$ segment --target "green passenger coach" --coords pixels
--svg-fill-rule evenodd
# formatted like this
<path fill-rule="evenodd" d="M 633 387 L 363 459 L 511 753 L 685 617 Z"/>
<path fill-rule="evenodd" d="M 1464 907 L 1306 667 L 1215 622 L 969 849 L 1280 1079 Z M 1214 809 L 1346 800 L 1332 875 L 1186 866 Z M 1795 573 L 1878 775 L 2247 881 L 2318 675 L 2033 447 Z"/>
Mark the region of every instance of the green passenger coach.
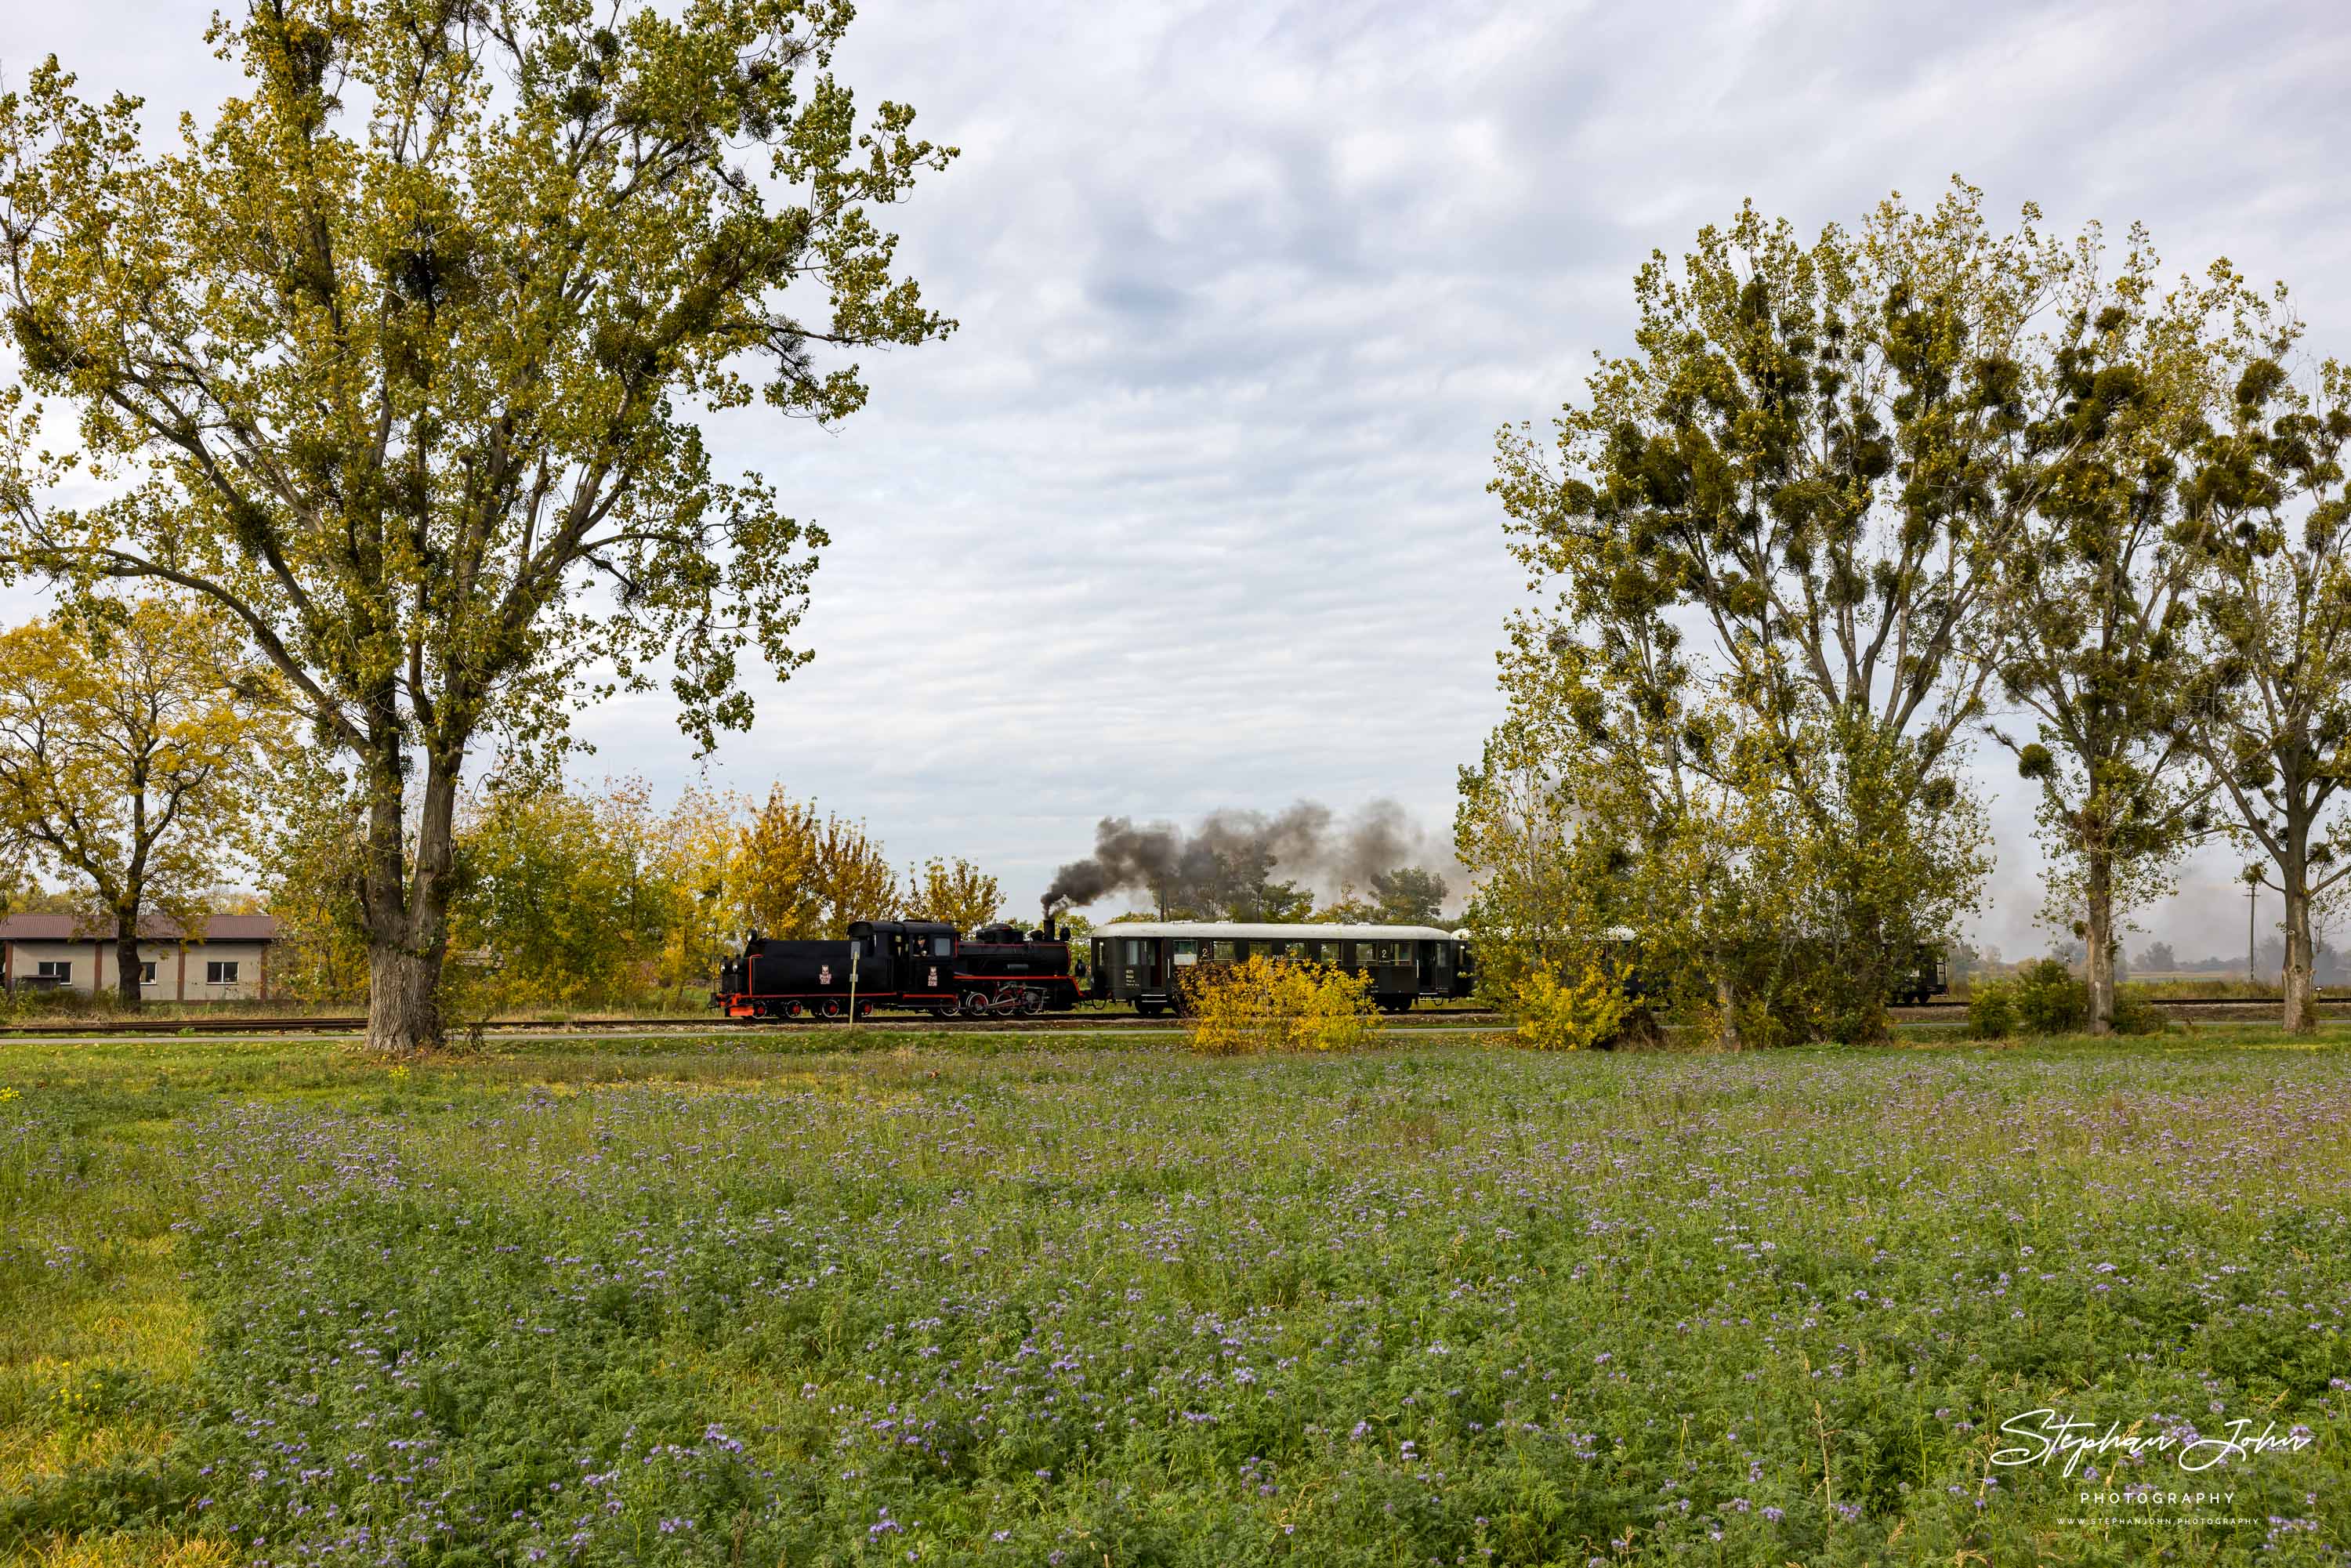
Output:
<path fill-rule="evenodd" d="M 1092 934 L 1091 997 L 1131 1003 L 1146 1017 L 1176 1008 L 1181 977 L 1195 967 L 1243 962 L 1252 956 L 1319 962 L 1365 974 L 1378 1005 L 1385 1011 L 1402 1012 L 1421 998 L 1439 999 L 1468 996 L 1471 979 L 1462 935 L 1418 925 L 1266 924 L 1176 921 L 1118 923 Z"/>

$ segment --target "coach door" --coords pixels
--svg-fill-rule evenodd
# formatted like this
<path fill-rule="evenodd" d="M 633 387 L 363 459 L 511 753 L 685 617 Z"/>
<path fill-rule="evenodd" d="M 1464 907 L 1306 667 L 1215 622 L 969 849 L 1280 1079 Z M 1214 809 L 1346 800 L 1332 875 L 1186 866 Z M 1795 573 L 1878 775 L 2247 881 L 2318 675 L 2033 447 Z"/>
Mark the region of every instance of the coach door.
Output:
<path fill-rule="evenodd" d="M 1120 940 L 1122 979 L 1121 991 L 1127 995 L 1159 994 L 1165 989 L 1160 941 L 1149 938 L 1123 938 Z"/>

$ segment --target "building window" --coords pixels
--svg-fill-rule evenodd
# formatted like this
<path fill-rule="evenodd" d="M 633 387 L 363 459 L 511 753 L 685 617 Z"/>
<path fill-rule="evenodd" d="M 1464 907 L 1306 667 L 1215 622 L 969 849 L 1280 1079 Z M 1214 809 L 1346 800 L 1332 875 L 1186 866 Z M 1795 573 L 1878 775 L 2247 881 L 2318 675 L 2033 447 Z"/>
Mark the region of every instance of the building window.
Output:
<path fill-rule="evenodd" d="M 53 979 L 61 984 L 70 984 L 72 967 L 71 961 L 42 960 L 37 964 L 36 978 Z"/>
<path fill-rule="evenodd" d="M 158 967 L 156 961 L 143 961 L 141 966 L 141 977 L 142 985 L 151 985 L 156 982 Z"/>
<path fill-rule="evenodd" d="M 234 985 L 239 983 L 240 964 L 235 961 L 208 961 L 206 965 L 206 983 L 210 985 Z"/>

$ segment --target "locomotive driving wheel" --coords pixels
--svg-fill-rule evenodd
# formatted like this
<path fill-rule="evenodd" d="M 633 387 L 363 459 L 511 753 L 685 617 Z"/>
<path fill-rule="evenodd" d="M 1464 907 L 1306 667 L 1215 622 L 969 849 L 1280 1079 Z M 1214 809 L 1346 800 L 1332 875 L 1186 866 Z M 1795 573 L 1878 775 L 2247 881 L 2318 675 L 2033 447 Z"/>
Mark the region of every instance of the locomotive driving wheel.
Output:
<path fill-rule="evenodd" d="M 961 1000 L 962 1010 L 967 1017 L 982 1018 L 987 1016 L 991 1001 L 986 992 L 975 989 L 965 993 Z"/>
<path fill-rule="evenodd" d="M 820 1005 L 820 1010 L 822 1017 L 828 1019 L 838 1019 L 842 1016 L 843 1005 L 838 998 L 827 998 Z"/>

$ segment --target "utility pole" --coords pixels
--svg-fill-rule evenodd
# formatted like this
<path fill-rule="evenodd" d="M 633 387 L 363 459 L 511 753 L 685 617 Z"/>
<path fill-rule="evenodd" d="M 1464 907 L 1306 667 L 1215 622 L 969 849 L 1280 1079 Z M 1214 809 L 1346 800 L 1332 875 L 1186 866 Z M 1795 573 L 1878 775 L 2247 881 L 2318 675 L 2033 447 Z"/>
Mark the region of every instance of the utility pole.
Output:
<path fill-rule="evenodd" d="M 2249 985 L 2256 982 L 2255 906 L 2259 885 L 2254 874 L 2248 871 L 2248 965 L 2247 977 Z"/>

